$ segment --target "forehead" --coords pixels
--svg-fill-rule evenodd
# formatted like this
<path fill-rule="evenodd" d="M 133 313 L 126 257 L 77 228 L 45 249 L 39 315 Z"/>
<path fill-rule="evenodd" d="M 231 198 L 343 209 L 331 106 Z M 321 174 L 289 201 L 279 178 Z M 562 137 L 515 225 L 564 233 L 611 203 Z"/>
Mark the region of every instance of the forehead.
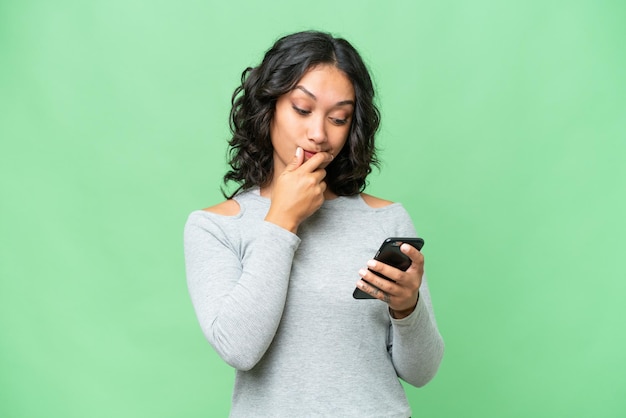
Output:
<path fill-rule="evenodd" d="M 323 99 L 338 102 L 340 101 L 353 100 L 355 96 L 353 84 L 346 74 L 335 66 L 326 64 L 313 67 L 308 70 L 296 84 L 295 92 L 298 86 L 304 87 L 308 91 L 312 93 L 318 100 Z"/>

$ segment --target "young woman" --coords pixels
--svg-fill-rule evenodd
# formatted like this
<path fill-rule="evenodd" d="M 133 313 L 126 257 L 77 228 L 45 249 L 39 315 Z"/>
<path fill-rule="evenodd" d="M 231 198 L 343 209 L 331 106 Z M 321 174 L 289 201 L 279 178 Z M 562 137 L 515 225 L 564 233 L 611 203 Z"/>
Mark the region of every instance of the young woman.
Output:
<path fill-rule="evenodd" d="M 266 54 L 260 66 L 243 71 L 241 86 L 235 90 L 231 114 L 230 169 L 224 180 L 237 182 L 240 187 L 221 204 L 190 214 L 185 229 L 185 251 L 189 292 L 203 333 L 222 359 L 237 370 L 231 409 L 232 417 L 356 416 L 407 417 L 412 413 L 399 379 L 420 387 L 434 378 L 443 354 L 443 342 L 437 328 L 423 271 L 424 256 L 412 246 L 403 243 L 400 250 L 413 261 L 406 272 L 370 259 L 386 237 L 416 237 L 412 221 L 403 206 L 362 193 L 372 166 L 377 163 L 374 139 L 380 121 L 371 80 L 361 57 L 347 41 L 319 32 L 301 32 L 281 38 Z M 366 301 L 353 298 L 355 286 L 375 298 Z M 372 272 L 389 277 L 393 282 L 382 278 Z"/>

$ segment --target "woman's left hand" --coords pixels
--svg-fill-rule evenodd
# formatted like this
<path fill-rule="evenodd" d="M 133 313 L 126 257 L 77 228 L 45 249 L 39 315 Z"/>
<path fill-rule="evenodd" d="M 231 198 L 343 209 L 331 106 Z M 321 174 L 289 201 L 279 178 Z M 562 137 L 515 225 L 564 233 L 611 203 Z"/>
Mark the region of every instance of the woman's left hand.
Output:
<path fill-rule="evenodd" d="M 374 297 L 387 303 L 394 318 L 399 319 L 408 316 L 415 308 L 418 300 L 420 287 L 424 270 L 424 258 L 421 252 L 409 244 L 404 243 L 400 248 L 402 252 L 408 256 L 412 261 L 410 266 L 405 272 L 376 260 L 372 260 L 368 261 L 367 265 L 369 269 L 363 269 L 359 270 L 359 274 L 362 278 L 357 284 L 358 288 Z M 371 272 L 375 271 L 392 280 L 387 280 Z"/>

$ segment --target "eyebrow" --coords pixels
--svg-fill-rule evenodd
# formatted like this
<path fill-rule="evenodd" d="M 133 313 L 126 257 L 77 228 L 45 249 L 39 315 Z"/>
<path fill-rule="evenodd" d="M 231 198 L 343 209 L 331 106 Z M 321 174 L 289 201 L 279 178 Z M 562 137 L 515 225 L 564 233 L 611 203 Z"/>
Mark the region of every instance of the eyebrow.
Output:
<path fill-rule="evenodd" d="M 317 101 L 317 97 L 311 92 L 304 87 L 300 85 L 299 85 L 294 88 L 302 91 L 309 96 L 314 100 Z M 337 106 L 350 105 L 355 106 L 355 102 L 352 100 L 344 100 L 336 103 L 335 106 Z"/>

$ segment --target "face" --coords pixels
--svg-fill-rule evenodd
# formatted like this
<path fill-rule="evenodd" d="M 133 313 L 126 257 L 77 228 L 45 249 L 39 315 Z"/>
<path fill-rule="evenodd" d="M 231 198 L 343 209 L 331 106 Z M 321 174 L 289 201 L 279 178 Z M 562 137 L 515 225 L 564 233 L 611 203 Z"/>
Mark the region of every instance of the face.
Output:
<path fill-rule="evenodd" d="M 304 150 L 305 161 L 317 152 L 329 152 L 336 156 L 341 151 L 347 139 L 355 106 L 355 95 L 352 83 L 342 71 L 331 65 L 315 66 L 303 75 L 293 90 L 278 98 L 273 119 L 270 128 L 271 141 L 273 146 L 274 176 L 279 175 L 292 160 L 298 146 Z"/>

